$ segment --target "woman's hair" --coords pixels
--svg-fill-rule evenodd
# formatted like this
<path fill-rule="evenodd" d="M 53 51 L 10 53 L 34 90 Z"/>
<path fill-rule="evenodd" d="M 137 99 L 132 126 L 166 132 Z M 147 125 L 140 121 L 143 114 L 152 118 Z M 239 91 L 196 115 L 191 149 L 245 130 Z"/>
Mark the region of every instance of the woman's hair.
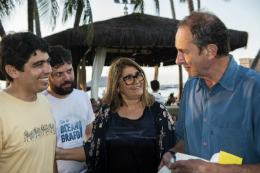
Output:
<path fill-rule="evenodd" d="M 123 100 L 120 93 L 118 93 L 118 88 L 119 84 L 118 82 L 125 67 L 135 67 L 138 71 L 143 71 L 141 67 L 134 61 L 129 58 L 119 58 L 112 62 L 109 72 L 107 80 L 107 91 L 104 100 L 105 103 L 111 106 L 112 113 L 116 113 L 123 104 Z M 144 107 L 148 106 L 148 107 L 152 106 L 155 101 L 155 99 L 153 95 L 149 93 L 147 89 L 148 87 L 147 80 L 145 75 L 144 73 L 143 89 L 143 93 L 140 99 Z"/>

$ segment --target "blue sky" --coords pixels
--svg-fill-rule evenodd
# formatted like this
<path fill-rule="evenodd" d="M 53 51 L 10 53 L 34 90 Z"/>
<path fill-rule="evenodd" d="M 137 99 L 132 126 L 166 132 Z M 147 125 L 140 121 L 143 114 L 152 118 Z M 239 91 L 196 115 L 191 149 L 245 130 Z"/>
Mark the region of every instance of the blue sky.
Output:
<path fill-rule="evenodd" d="M 225 23 L 228 28 L 248 32 L 249 36 L 247 48 L 241 48 L 232 52 L 231 52 L 238 63 L 240 58 L 254 58 L 260 48 L 260 22 L 259 18 L 260 14 L 260 0 L 231 0 L 227 1 L 223 0 L 201 0 L 201 8 L 207 11 L 212 12 L 220 18 Z M 124 4 L 115 4 L 113 0 L 90 0 L 94 21 L 99 21 L 121 16 L 124 14 Z M 3 20 L 3 25 L 6 32 L 13 31 L 27 31 L 27 4 L 25 0 L 21 5 L 17 7 L 14 13 L 10 17 Z M 161 84 L 174 84 L 178 83 L 178 70 L 177 66 L 172 66 L 168 67 L 159 67 L 159 80 Z M 60 14 L 60 18 L 54 31 L 47 27 L 45 23 L 41 23 L 42 37 L 47 36 L 60 31 L 73 27 L 73 19 L 69 20 L 66 24 L 62 24 Z M 179 21 L 189 14 L 187 3 L 180 3 L 179 0 L 174 0 L 174 4 L 176 13 L 176 17 Z M 160 12 L 159 16 L 163 17 L 172 18 L 171 14 L 170 1 L 168 0 L 160 0 Z M 154 0 L 145 0 L 145 13 L 147 14 L 156 15 L 155 10 Z M 153 80 L 154 70 L 153 68 L 144 68 L 148 78 L 148 81 Z M 91 68 L 87 67 L 87 81 L 91 80 Z M 104 68 L 102 75 L 105 76 L 108 72 L 108 68 Z M 184 79 L 184 83 L 187 79 L 187 74 L 185 70 L 183 71 Z M 128 13 L 132 13 L 132 6 L 128 5 Z M 197 0 L 194 0 L 194 9 L 197 10 Z M 169 70 L 172 74 L 172 76 L 169 75 Z"/>

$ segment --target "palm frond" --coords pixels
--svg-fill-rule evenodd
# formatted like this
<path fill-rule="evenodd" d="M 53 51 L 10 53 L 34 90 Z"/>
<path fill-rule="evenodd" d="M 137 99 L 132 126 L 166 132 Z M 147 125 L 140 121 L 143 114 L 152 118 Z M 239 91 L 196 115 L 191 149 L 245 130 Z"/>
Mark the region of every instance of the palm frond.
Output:
<path fill-rule="evenodd" d="M 93 21 L 92 12 L 89 0 L 84 1 L 86 2 L 86 8 L 84 8 L 83 14 L 84 12 L 83 19 L 83 24 L 88 24 L 84 26 L 83 25 L 83 30 L 85 31 L 87 35 L 85 41 L 89 46 L 91 46 L 93 41 L 94 33 L 94 26 Z"/>
<path fill-rule="evenodd" d="M 68 18 L 73 16 L 75 11 L 77 10 L 77 0 L 65 0 L 64 5 L 62 16 L 62 21 L 63 23 L 67 22 Z"/>
<path fill-rule="evenodd" d="M 14 10 L 15 6 L 15 2 L 16 3 L 20 4 L 22 2 L 19 0 L 0 0 L 0 17 L 1 19 L 8 16 L 9 14 L 10 16 L 11 11 Z"/>
<path fill-rule="evenodd" d="M 140 13 L 141 15 L 141 20 L 144 20 L 144 0 L 131 0 L 131 4 L 135 4 L 133 6 L 133 11 L 136 13 Z"/>
<path fill-rule="evenodd" d="M 155 4 L 156 12 L 159 16 L 160 10 L 160 9 L 159 6 L 160 8 L 159 4 L 159 0 L 154 0 Z"/>
<path fill-rule="evenodd" d="M 42 18 L 44 23 L 48 26 L 51 27 L 53 31 L 56 26 L 56 21 L 59 15 L 59 8 L 58 4 L 56 0 L 38 0 L 38 9 L 40 18 Z"/>

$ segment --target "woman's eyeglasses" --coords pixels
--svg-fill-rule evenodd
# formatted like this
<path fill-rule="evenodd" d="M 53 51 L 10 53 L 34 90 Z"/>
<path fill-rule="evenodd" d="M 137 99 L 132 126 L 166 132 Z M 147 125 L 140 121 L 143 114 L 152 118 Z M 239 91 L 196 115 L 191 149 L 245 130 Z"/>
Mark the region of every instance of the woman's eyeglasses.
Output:
<path fill-rule="evenodd" d="M 123 80 L 126 84 L 127 85 L 131 85 L 135 82 L 135 78 L 140 82 L 144 80 L 144 76 L 143 72 L 136 72 L 136 75 L 135 76 L 131 75 L 128 75 L 120 79 L 119 78 L 119 82 Z"/>

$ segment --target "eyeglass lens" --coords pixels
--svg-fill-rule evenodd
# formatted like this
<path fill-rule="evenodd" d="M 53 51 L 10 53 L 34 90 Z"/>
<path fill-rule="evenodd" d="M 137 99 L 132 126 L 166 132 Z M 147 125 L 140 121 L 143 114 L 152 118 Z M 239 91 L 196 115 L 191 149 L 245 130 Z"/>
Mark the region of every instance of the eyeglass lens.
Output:
<path fill-rule="evenodd" d="M 130 75 L 125 78 L 125 80 L 126 84 L 130 85 L 134 83 L 134 78 L 135 78 L 139 81 L 143 81 L 143 74 L 139 72 L 140 73 L 138 73 L 134 76 Z"/>

